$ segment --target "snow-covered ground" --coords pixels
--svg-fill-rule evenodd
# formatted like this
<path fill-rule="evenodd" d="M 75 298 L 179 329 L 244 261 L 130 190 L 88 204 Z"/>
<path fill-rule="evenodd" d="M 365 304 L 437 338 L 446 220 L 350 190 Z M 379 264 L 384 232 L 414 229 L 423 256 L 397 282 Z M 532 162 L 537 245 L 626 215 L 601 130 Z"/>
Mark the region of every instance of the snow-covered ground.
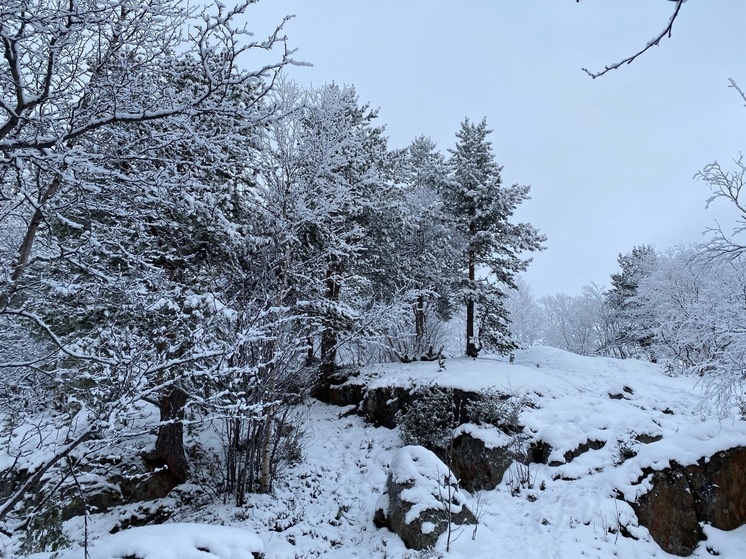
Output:
<path fill-rule="evenodd" d="M 705 417 L 700 406 L 702 391 L 694 379 L 668 377 L 658 366 L 644 362 L 582 357 L 550 348 L 536 347 L 516 352 L 515 363 L 496 357 L 448 359 L 442 372 L 437 363 L 391 364 L 369 367 L 364 374 L 375 378 L 372 383 L 403 386 L 431 382 L 471 390 L 494 386 L 506 392 L 526 395 L 536 407 L 527 407 L 520 418 L 532 437 L 552 444 L 551 465 L 532 464 L 528 472 L 532 487 L 518 486 L 514 481 L 528 473 L 515 464 L 497 489 L 466 496 L 480 520 L 476 530 L 466 526 L 446 555 L 444 545 L 434 554 L 455 559 L 478 558 L 669 558 L 638 523 L 630 505 L 613 497 L 618 490 L 631 499 L 647 486 L 637 483 L 644 468 L 662 469 L 672 460 L 685 465 L 729 447 L 746 444 L 746 421 Z M 175 557 L 168 547 L 177 541 L 183 548 L 179 557 L 238 559 L 251 556 L 249 552 L 261 546 L 267 559 L 320 557 L 335 558 L 412 558 L 429 556 L 406 550 L 397 535 L 374 527 L 372 519 L 377 500 L 383 489 L 393 452 L 402 445 L 398 431 L 372 427 L 356 416 L 340 417 L 341 409 L 316 402 L 310 404 L 307 426 L 309 433 L 304 462 L 285 471 L 276 485 L 274 495 L 253 495 L 245 507 L 211 503 L 196 511 L 184 509 L 169 521 L 186 523 L 171 526 L 158 537 L 159 532 L 105 535 L 117 517 L 115 512 L 91 520 L 92 558 L 108 557 L 136 541 L 142 559 L 162 559 Z M 708 542 L 699 546 L 692 557 L 703 558 L 718 552 L 723 559 L 742 559 L 746 554 L 746 526 L 728 533 L 705 526 Z M 589 440 L 606 443 L 600 449 L 587 451 L 566 464 L 563 455 Z M 83 521 L 74 519 L 65 526 L 73 540 L 82 541 Z M 241 528 L 225 533 L 195 529 L 194 523 Z M 617 529 L 623 524 L 636 539 L 622 536 Z M 83 557 L 80 549 L 64 558 Z M 208 545 L 211 540 L 222 542 L 222 547 Z"/>

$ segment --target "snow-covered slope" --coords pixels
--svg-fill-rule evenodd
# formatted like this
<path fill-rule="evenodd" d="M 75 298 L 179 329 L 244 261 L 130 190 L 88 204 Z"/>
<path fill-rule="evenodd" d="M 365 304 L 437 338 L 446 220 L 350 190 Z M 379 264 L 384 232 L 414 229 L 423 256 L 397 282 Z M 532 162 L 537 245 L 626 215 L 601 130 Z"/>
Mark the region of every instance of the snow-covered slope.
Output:
<path fill-rule="evenodd" d="M 475 533 L 468 526 L 446 556 L 452 558 L 624 558 L 673 557 L 662 551 L 638 523 L 631 506 L 613 496 L 618 491 L 631 500 L 647 486 L 637 483 L 644 468 L 662 469 L 673 459 L 683 465 L 733 446 L 746 444 L 746 422 L 705 417 L 700 406 L 702 393 L 694 379 L 668 377 L 657 365 L 631 360 L 581 357 L 551 348 L 537 347 L 517 352 L 514 364 L 497 357 L 449 359 L 441 372 L 437 363 L 379 365 L 365 369 L 372 386 L 390 385 L 405 386 L 430 382 L 470 390 L 492 387 L 527 396 L 536 407 L 527 407 L 520 418 L 533 438 L 551 444 L 553 465 L 514 466 L 497 489 L 471 495 L 471 507 L 481 519 Z M 286 471 L 272 496 L 250 496 L 247 506 L 209 505 L 198 511 L 183 509 L 171 521 L 237 526 L 260 537 L 267 559 L 318 558 L 423 557 L 406 549 L 396 535 L 374 527 L 372 520 L 376 502 L 383 489 L 393 452 L 402 445 L 397 430 L 374 428 L 356 416 L 340 418 L 340 408 L 312 402 L 309 409 L 309 438 L 303 463 Z M 746 555 L 746 527 L 726 533 L 707 527 L 708 541 L 695 551 L 694 557 L 712 557 L 707 547 L 726 559 L 740 559 Z M 564 454 L 591 440 L 604 445 L 587 451 L 565 464 Z M 111 528 L 114 516 L 91 519 L 95 537 Z M 66 524 L 72 538 L 82 540 L 82 522 L 78 519 Z M 532 487 L 515 483 L 528 472 Z M 635 538 L 621 536 L 618 529 L 623 524 Z M 228 557 L 244 557 L 237 548 Z M 161 558 L 156 548 L 150 558 Z"/>

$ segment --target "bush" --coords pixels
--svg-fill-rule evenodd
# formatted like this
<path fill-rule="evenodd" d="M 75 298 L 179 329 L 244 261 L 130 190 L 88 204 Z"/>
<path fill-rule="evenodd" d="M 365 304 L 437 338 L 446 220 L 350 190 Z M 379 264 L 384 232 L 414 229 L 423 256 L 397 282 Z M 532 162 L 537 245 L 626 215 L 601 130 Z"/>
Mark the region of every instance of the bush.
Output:
<path fill-rule="evenodd" d="M 466 415 L 472 423 L 495 426 L 508 433 L 516 433 L 521 431 L 520 416 L 527 405 L 527 400 L 514 395 L 506 395 L 500 392 L 495 388 L 487 388 L 479 391 L 479 399 L 468 402 L 465 406 Z"/>
<path fill-rule="evenodd" d="M 453 430 L 458 424 L 458 415 L 454 401 L 452 390 L 434 385 L 417 387 L 411 396 L 411 402 L 405 414 L 398 412 L 397 421 L 400 427 L 400 434 L 404 443 L 408 445 L 419 445 L 434 451 L 446 449 L 453 437 Z"/>

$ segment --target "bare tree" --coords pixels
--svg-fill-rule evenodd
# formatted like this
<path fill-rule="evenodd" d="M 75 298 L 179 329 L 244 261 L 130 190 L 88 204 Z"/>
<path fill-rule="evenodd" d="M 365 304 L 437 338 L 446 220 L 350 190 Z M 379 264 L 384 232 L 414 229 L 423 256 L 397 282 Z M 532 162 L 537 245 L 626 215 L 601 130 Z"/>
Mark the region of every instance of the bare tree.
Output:
<path fill-rule="evenodd" d="M 738 258 L 746 252 L 746 245 L 737 237 L 746 230 L 746 203 L 741 196 L 746 176 L 746 165 L 741 154 L 734 162 L 734 168 L 729 170 L 720 165 L 717 161 L 707 165 L 695 175 L 696 179 L 704 181 L 710 187 L 712 194 L 707 200 L 707 207 L 718 199 L 724 199 L 735 207 L 740 215 L 729 232 L 723 229 L 720 223 L 716 222 L 716 226 L 708 228 L 706 232 L 712 235 L 707 244 L 710 254 L 715 257 L 726 257 L 732 259 Z M 730 79 L 731 87 L 737 91 L 746 103 L 746 95 L 740 88 L 733 79 Z"/>

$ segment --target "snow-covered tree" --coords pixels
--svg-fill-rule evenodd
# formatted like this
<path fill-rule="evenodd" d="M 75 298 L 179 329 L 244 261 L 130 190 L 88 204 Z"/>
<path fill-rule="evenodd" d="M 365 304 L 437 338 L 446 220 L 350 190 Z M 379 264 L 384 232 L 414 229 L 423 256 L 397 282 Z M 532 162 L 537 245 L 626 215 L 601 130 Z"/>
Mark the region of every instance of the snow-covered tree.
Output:
<path fill-rule="evenodd" d="M 658 267 L 640 282 L 635 299 L 637 305 L 647 310 L 655 319 L 651 329 L 653 335 L 651 348 L 673 373 L 693 373 L 704 377 L 716 404 L 721 406 L 721 411 L 743 395 L 743 376 L 746 369 L 746 344 L 743 337 L 746 332 L 746 264 L 742 256 L 726 259 L 713 259 L 708 251 L 699 247 L 685 246 L 660 255 Z"/>
<path fill-rule="evenodd" d="M 636 298 L 639 284 L 655 270 L 658 264 L 658 256 L 653 247 L 646 245 L 635 247 L 630 253 L 618 255 L 618 261 L 621 271 L 611 275 L 611 287 L 608 293 L 608 302 L 615 315 L 615 320 L 617 324 L 617 336 L 614 344 L 619 356 L 623 358 L 643 355 L 649 358 L 655 358 L 648 350 L 652 342 L 652 336 L 650 328 L 654 318 L 645 307 L 640 305 Z"/>
<path fill-rule="evenodd" d="M 532 225 L 525 223 L 514 224 L 509 221 L 518 205 L 529 198 L 530 186 L 515 185 L 507 187 L 502 184 L 501 167 L 495 162 L 490 141 L 486 138 L 490 132 L 485 119 L 476 125 L 465 119 L 457 135 L 458 141 L 449 161 L 451 172 L 450 179 L 442 189 L 443 197 L 454 231 L 460 242 L 461 265 L 464 275 L 460 288 L 466 308 L 466 354 L 475 358 L 484 346 L 502 352 L 512 349 L 514 344 L 510 337 L 508 324 L 509 320 L 504 304 L 505 290 L 515 287 L 514 275 L 525 270 L 530 260 L 523 258 L 522 253 L 541 249 L 545 238 Z"/>
<path fill-rule="evenodd" d="M 516 287 L 508 292 L 505 305 L 509 314 L 511 334 L 520 347 L 527 347 L 542 341 L 542 310 L 538 303 L 531 287 L 521 276 L 516 276 L 515 281 Z"/>
<path fill-rule="evenodd" d="M 562 293 L 543 297 L 539 300 L 542 316 L 542 339 L 545 344 L 582 355 L 591 355 L 606 354 L 609 332 L 612 327 L 604 289 L 594 283 L 583 287 L 580 295 L 574 296 Z"/>
<path fill-rule="evenodd" d="M 442 322 L 449 319 L 453 311 L 452 291 L 459 265 L 457 253 L 449 227 L 449 218 L 441 197 L 440 189 L 447 180 L 448 170 L 445 159 L 431 139 L 422 136 L 415 139 L 403 153 L 398 165 L 397 181 L 401 198 L 398 210 L 397 246 L 391 256 L 397 262 L 399 281 L 408 312 L 401 318 L 401 325 L 391 326 L 387 337 L 389 345 L 397 358 L 403 361 L 422 359 L 435 359 L 443 345 L 443 333 Z"/>
<path fill-rule="evenodd" d="M 741 235 L 746 229 L 746 203 L 741 192 L 746 181 L 746 166 L 741 155 L 729 169 L 715 162 L 704 167 L 695 177 L 705 182 L 710 188 L 712 194 L 707 200 L 707 207 L 716 201 L 721 199 L 731 204 L 736 210 L 738 214 L 736 221 L 730 231 L 724 230 L 719 223 L 707 230 L 711 236 L 707 246 L 712 255 L 725 258 L 737 258 L 746 253 L 746 246 Z M 731 81 L 732 87 L 736 88 L 746 102 L 746 96 L 732 79 Z"/>
<path fill-rule="evenodd" d="M 10 0 L 0 7 L 0 183 L 0 222 L 14 224 L 9 242 L 16 248 L 0 261 L 0 317 L 3 335 L 25 331 L 39 341 L 36 355 L 15 354 L 4 359 L 3 370 L 24 370 L 45 380 L 51 405 L 44 413 L 64 436 L 53 441 L 32 475 L 19 475 L 0 505 L 0 518 L 6 517 L 33 486 L 44 480 L 54 485 L 53 468 L 82 445 L 112 436 L 110 429 L 138 399 L 159 403 L 164 421 L 155 452 L 178 480 L 188 471 L 180 437 L 185 392 L 203 401 L 209 399 L 204 380 L 216 378 L 218 368 L 236 354 L 251 325 L 226 337 L 216 325 L 230 323 L 246 296 L 235 289 L 252 253 L 241 243 L 246 230 L 236 202 L 250 185 L 245 162 L 252 159 L 247 132 L 269 117 L 262 102 L 280 68 L 292 61 L 278 27 L 266 40 L 241 43 L 242 34 L 232 23 L 252 2 L 246 1 L 229 10 L 220 2 L 199 14 L 189 13 L 178 0 L 83 2 Z M 256 71 L 246 70 L 242 59 L 253 51 L 274 51 L 276 60 Z M 23 472 L 28 445 L 18 450 L 17 472 Z M 28 421 L 36 421 L 35 410 L 26 409 Z M 13 387 L 2 384 L 3 395 Z M 218 264 L 227 271 L 215 274 Z"/>

